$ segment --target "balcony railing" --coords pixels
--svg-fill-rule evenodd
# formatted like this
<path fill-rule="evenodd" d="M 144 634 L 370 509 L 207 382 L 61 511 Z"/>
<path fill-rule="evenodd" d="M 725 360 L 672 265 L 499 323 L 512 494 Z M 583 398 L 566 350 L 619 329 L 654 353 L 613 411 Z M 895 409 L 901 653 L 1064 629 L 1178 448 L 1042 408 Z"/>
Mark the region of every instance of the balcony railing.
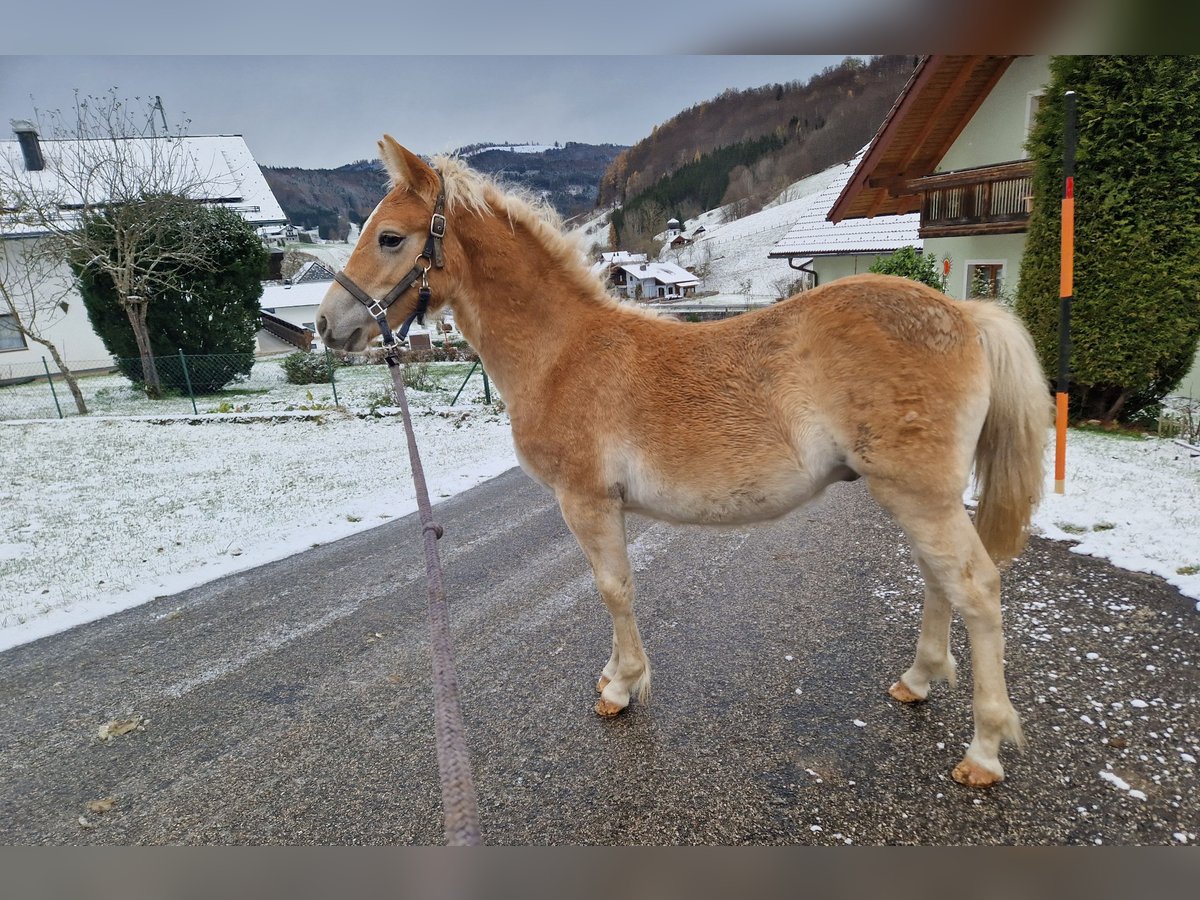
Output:
<path fill-rule="evenodd" d="M 1022 232 L 1027 229 L 1031 206 L 1032 186 L 1032 164 L 1029 160 L 995 166 L 963 170 L 926 177 L 909 182 L 908 187 L 922 194 L 920 237 L 927 238 L 966 235 Z"/>

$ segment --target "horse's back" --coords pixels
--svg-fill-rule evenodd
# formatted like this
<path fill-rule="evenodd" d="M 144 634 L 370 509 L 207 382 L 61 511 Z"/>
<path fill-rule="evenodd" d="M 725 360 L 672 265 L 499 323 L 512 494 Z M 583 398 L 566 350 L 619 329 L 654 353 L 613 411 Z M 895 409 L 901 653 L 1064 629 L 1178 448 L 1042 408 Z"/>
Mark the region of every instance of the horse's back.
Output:
<path fill-rule="evenodd" d="M 974 440 L 986 408 L 986 379 L 976 329 L 956 303 L 915 282 L 887 276 L 855 276 L 819 287 L 760 311 L 711 324 L 603 316 L 581 331 L 582 351 L 565 359 L 544 392 L 535 427 L 520 428 L 519 445 L 546 482 L 589 482 L 609 495 L 622 494 L 628 508 L 679 521 L 737 522 L 776 517 L 812 498 L 828 484 L 857 474 L 884 477 L 949 468 L 952 484 L 965 479 Z"/>

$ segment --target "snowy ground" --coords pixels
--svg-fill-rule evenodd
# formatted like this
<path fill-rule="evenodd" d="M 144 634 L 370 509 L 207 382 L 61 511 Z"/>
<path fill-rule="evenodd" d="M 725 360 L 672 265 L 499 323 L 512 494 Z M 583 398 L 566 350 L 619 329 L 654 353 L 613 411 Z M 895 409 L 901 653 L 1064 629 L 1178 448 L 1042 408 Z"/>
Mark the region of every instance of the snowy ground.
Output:
<path fill-rule="evenodd" d="M 195 417 L 88 418 L 0 423 L 0 455 L 6 462 L 6 479 L 0 490 L 0 650 L 240 570 L 279 559 L 415 510 L 401 423 L 393 416 L 354 415 L 334 407 L 329 386 L 282 386 L 265 366 L 255 377 L 272 389 L 240 397 L 239 411 Z M 1107 558 L 1126 568 L 1160 575 L 1188 596 L 1200 599 L 1200 456 L 1173 442 L 1072 431 L 1069 442 L 1067 492 L 1056 496 L 1048 474 L 1046 497 L 1034 521 L 1046 537 L 1077 542 L 1074 551 Z M 508 419 L 498 407 L 484 405 L 477 374 L 457 407 L 447 405 L 464 377 L 465 365 L 442 365 L 439 390 L 412 393 L 418 435 L 433 500 L 448 497 L 515 465 Z M 390 385 L 379 366 L 340 370 L 341 401 L 366 414 Z"/>
<path fill-rule="evenodd" d="M 196 417 L 88 418 L 0 424 L 0 458 L 5 459 L 7 476 L 0 491 L 0 650 L 227 574 L 268 562 L 382 523 L 416 510 L 402 424 L 397 415 L 370 416 L 391 383 L 381 366 L 340 370 L 341 400 L 355 404 L 364 417 L 334 407 L 329 385 L 279 386 L 272 393 L 238 396 L 240 411 Z M 455 407 L 448 405 L 468 366 L 442 365 L 441 390 L 409 393 L 430 492 L 435 503 L 515 465 L 507 416 L 499 408 L 484 405 L 478 372 Z"/>

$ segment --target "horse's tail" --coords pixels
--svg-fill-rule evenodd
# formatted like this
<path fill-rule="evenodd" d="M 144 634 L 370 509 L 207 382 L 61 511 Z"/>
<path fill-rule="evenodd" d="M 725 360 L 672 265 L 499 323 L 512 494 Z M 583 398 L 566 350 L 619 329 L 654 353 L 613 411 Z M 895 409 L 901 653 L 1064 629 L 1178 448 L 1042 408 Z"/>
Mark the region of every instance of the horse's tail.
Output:
<path fill-rule="evenodd" d="M 1044 452 L 1052 413 L 1047 383 L 1027 329 L 1011 311 L 989 301 L 968 301 L 967 308 L 982 337 L 991 379 L 989 406 L 976 449 L 975 475 L 980 497 L 974 523 L 981 540 L 992 559 L 1001 564 L 1017 556 L 1026 543 L 1031 515 L 1040 499 L 1043 486 Z"/>

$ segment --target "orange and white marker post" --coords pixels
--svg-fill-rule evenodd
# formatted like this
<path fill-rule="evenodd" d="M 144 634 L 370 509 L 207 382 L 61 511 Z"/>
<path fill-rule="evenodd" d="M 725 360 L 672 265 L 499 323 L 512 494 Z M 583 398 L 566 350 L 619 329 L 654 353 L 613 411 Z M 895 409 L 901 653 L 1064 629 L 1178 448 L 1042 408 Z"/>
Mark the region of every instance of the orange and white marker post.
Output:
<path fill-rule="evenodd" d="M 1064 157 L 1064 182 L 1061 210 L 1060 283 L 1059 369 L 1056 399 L 1055 493 L 1065 494 L 1066 438 L 1068 418 L 1068 399 L 1070 368 L 1070 316 L 1073 293 L 1074 209 L 1074 162 L 1076 143 L 1076 92 L 1068 91 L 1064 94 L 1065 114 Z"/>

